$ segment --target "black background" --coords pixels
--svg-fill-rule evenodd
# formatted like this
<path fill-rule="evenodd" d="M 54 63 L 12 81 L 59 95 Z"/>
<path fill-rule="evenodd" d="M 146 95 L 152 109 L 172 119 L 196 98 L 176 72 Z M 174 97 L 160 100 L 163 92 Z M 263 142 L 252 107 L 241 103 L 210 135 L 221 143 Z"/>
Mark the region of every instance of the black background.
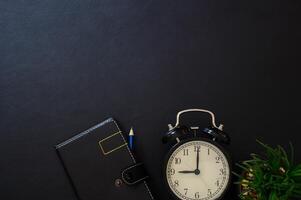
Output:
<path fill-rule="evenodd" d="M 152 0 L 94 0 L 10 1 L 0 0 L 0 7 L 0 151 L 0 199 L 11 200 L 27 199 L 38 200 L 75 200 L 75 197 L 55 152 L 53 146 L 111 116 L 115 117 L 126 132 L 133 125 L 136 131 L 138 156 L 144 161 L 152 177 L 151 186 L 160 199 L 167 199 L 166 193 L 160 173 L 161 165 L 166 149 L 161 143 L 161 136 L 167 129 L 167 123 L 174 123 L 177 111 L 193 107 L 210 109 L 217 114 L 218 121 L 225 123 L 225 130 L 232 136 L 232 144 L 229 149 L 235 163 L 248 157 L 249 153 L 261 150 L 254 140 L 259 139 L 272 145 L 279 144 L 286 146 L 290 140 L 294 142 L 298 162 L 300 161 L 301 149 L 298 138 L 300 134 L 300 76 L 297 70 L 300 65 L 300 3 L 296 0 L 274 1 L 260 1 Z M 237 193 L 233 192 L 225 199 L 234 200 Z"/>

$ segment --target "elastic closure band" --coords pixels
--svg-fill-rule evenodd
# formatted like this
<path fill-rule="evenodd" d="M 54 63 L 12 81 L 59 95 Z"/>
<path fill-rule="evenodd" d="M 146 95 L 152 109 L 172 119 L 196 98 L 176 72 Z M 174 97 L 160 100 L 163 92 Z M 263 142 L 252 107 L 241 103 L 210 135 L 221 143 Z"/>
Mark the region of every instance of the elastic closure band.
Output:
<path fill-rule="evenodd" d="M 122 171 L 122 173 L 121 173 L 123 181 L 128 185 L 135 185 L 142 182 L 148 178 L 150 178 L 149 177 L 144 167 L 143 163 L 138 163 L 134 165 L 129 167 Z"/>

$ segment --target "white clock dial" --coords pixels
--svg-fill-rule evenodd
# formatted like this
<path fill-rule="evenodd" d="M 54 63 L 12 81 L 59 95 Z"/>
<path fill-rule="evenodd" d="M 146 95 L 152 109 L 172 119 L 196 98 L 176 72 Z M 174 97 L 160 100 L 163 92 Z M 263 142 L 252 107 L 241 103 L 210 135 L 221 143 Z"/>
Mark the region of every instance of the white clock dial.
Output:
<path fill-rule="evenodd" d="M 180 199 L 185 200 L 214 200 L 219 198 L 225 191 L 230 180 L 230 167 L 227 159 L 223 152 L 216 146 L 206 141 L 195 140 L 183 144 L 174 151 L 169 158 L 166 170 L 166 175 L 168 184 L 173 193 Z"/>

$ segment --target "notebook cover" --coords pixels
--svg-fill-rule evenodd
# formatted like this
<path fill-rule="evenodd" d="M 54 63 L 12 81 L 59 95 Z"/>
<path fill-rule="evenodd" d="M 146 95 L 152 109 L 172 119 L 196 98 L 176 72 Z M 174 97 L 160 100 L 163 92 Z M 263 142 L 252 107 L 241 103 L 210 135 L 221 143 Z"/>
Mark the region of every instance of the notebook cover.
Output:
<path fill-rule="evenodd" d="M 131 186 L 124 184 L 119 187 L 116 187 L 115 182 L 117 179 L 121 179 L 121 171 L 126 168 L 136 163 L 135 159 L 128 147 L 125 139 L 115 120 L 111 118 L 79 134 L 56 146 L 56 149 L 66 171 L 74 188 L 79 200 L 96 200 L 131 199 L 143 200 L 154 199 L 146 182 Z"/>

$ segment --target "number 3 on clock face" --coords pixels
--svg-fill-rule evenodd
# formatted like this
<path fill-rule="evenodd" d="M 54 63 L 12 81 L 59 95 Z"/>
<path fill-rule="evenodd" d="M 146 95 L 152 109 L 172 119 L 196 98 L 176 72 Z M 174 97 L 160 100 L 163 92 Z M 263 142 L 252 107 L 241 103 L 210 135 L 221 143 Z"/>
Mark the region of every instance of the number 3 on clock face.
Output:
<path fill-rule="evenodd" d="M 193 139 L 195 140 L 185 141 L 177 144 L 170 152 L 165 163 L 165 171 L 166 181 L 171 191 L 176 198 L 183 200 L 216 200 L 221 198 L 227 189 L 230 183 L 230 175 L 231 171 L 228 158 L 223 148 L 208 140 L 200 139 L 201 140 Z"/>

